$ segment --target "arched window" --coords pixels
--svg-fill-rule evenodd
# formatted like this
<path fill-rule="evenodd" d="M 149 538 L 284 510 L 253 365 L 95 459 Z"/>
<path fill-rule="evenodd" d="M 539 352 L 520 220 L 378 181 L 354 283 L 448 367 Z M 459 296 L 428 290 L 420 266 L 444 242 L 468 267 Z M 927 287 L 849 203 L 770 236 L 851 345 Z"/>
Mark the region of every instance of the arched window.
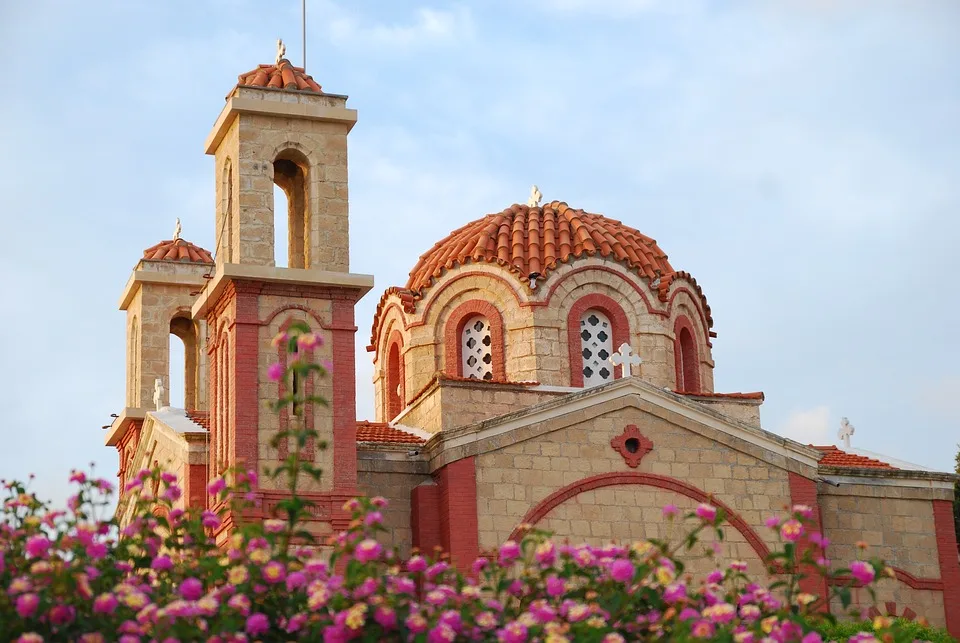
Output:
<path fill-rule="evenodd" d="M 128 389 L 127 406 L 136 407 L 140 407 L 140 362 L 139 339 L 139 323 L 137 317 L 134 316 L 131 324 L 130 333 L 130 344 L 128 352 Z"/>
<path fill-rule="evenodd" d="M 232 251 L 234 240 L 233 193 L 233 174 L 231 160 L 227 159 L 223 168 L 221 190 L 221 214 L 220 227 L 218 234 L 216 251 L 218 260 L 222 258 L 223 262 L 228 263 L 232 261 Z"/>
<path fill-rule="evenodd" d="M 580 329 L 583 387 L 589 387 L 605 383 L 614 379 L 614 366 L 609 360 L 613 350 L 613 330 L 610 320 L 604 312 L 598 309 L 588 309 L 582 315 L 580 321 Z"/>
<path fill-rule="evenodd" d="M 699 360 L 696 340 L 692 329 L 692 325 L 684 316 L 677 320 L 675 327 L 675 340 L 674 345 L 675 353 L 677 390 L 682 392 L 695 393 L 700 391 Z"/>
<path fill-rule="evenodd" d="M 309 247 L 309 232 L 310 226 L 308 205 L 308 163 L 306 158 L 295 150 L 288 150 L 281 153 L 274 162 L 274 182 L 281 189 L 286 202 L 286 227 L 285 232 L 281 226 L 283 219 L 279 211 L 284 199 L 275 191 L 275 206 L 274 210 L 275 228 L 275 259 L 279 267 L 283 254 L 281 250 L 284 235 L 287 241 L 286 266 L 292 268 L 308 268 L 310 264 Z"/>
<path fill-rule="evenodd" d="M 198 365 L 199 355 L 198 334 L 195 325 L 192 320 L 184 316 L 177 316 L 170 321 L 170 333 L 182 340 L 182 349 L 171 344 L 169 366 L 168 381 L 170 385 L 170 405 L 192 410 L 198 408 L 197 394 L 200 374 Z M 183 377 L 177 375 L 177 370 L 181 373 Z"/>
<path fill-rule="evenodd" d="M 463 326 L 460 339 L 461 343 L 461 364 L 460 375 L 466 378 L 488 380 L 493 379 L 493 357 L 491 328 L 488 319 L 482 315 L 476 315 L 467 319 Z"/>
<path fill-rule="evenodd" d="M 395 341 L 390 344 L 387 357 L 385 394 L 386 400 L 386 407 L 387 411 L 385 420 L 389 420 L 397 416 L 401 411 L 403 406 L 401 365 L 400 342 Z"/>

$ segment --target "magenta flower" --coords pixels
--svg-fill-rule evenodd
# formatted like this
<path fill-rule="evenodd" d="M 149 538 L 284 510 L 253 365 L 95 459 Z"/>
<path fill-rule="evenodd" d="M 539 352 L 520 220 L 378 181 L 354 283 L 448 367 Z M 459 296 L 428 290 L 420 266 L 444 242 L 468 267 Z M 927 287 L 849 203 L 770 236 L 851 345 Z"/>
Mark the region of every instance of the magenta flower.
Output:
<path fill-rule="evenodd" d="M 169 556 L 163 555 L 155 557 L 151 564 L 151 569 L 158 570 L 168 570 L 173 567 L 173 563 Z"/>
<path fill-rule="evenodd" d="M 365 516 L 364 521 L 364 525 L 371 526 L 375 524 L 381 524 L 383 520 L 382 512 L 377 511 L 373 511 Z"/>
<path fill-rule="evenodd" d="M 260 613 L 253 613 L 247 618 L 245 626 L 245 631 L 252 636 L 256 636 L 267 632 L 270 628 L 269 618 L 264 614 Z"/>
<path fill-rule="evenodd" d="M 674 603 L 682 600 L 686 598 L 686 585 L 678 582 L 679 583 L 673 583 L 665 587 L 663 593 L 663 599 L 669 603 Z"/>
<path fill-rule="evenodd" d="M 74 607 L 69 605 L 61 604 L 53 607 L 48 613 L 48 615 L 50 622 L 56 625 L 63 625 L 72 622 L 76 615 L 76 611 Z"/>
<path fill-rule="evenodd" d="M 16 605 L 16 611 L 21 618 L 26 618 L 32 615 L 36 610 L 39 604 L 39 596 L 34 593 L 26 593 L 21 595 L 17 598 Z"/>
<path fill-rule="evenodd" d="M 305 574 L 299 571 L 297 571 L 288 575 L 286 579 L 286 587 L 289 592 L 305 586 L 307 582 Z"/>
<path fill-rule="evenodd" d="M 718 584 L 722 582 L 724 575 L 722 571 L 715 569 L 708 574 L 706 581 L 712 584 Z"/>
<path fill-rule="evenodd" d="M 781 535 L 786 541 L 795 542 L 800 539 L 804 532 L 804 529 L 802 523 L 795 519 L 789 519 L 781 525 L 780 530 Z"/>
<path fill-rule="evenodd" d="M 390 630 L 396 627 L 397 621 L 396 613 L 392 608 L 380 605 L 375 611 L 373 618 L 378 624 L 386 630 Z"/>
<path fill-rule="evenodd" d="M 435 563 L 426 569 L 425 574 L 428 580 L 433 581 L 435 578 L 444 573 L 449 569 L 449 565 L 443 561 Z"/>
<path fill-rule="evenodd" d="M 93 612 L 100 614 L 112 614 L 118 605 L 118 600 L 112 593 L 105 593 L 100 595 L 94 600 L 93 607 Z"/>
<path fill-rule="evenodd" d="M 556 560 L 556 548 L 552 541 L 547 540 L 536 547 L 534 555 L 535 560 L 542 566 L 552 566 Z"/>
<path fill-rule="evenodd" d="M 565 582 L 553 574 L 546 579 L 546 588 L 548 596 L 555 598 L 561 596 L 565 593 Z"/>
<path fill-rule="evenodd" d="M 311 332 L 299 335 L 297 339 L 298 347 L 303 350 L 313 350 L 318 347 L 323 346 L 323 339 L 321 336 Z"/>
<path fill-rule="evenodd" d="M 809 540 L 814 544 L 824 549 L 829 545 L 829 539 L 825 537 L 821 532 L 815 532 L 809 535 Z"/>
<path fill-rule="evenodd" d="M 282 582 L 286 577 L 286 569 L 284 565 L 277 561 L 268 562 L 262 569 L 261 572 L 263 578 L 267 583 L 274 584 Z"/>
<path fill-rule="evenodd" d="M 717 511 L 716 507 L 700 503 L 695 512 L 697 516 L 706 522 L 712 522 L 716 519 Z"/>
<path fill-rule="evenodd" d="M 366 563 L 378 559 L 383 551 L 382 545 L 375 540 L 371 539 L 365 539 L 358 544 L 354 552 L 354 558 L 362 563 Z"/>
<path fill-rule="evenodd" d="M 874 580 L 875 576 L 875 571 L 873 566 L 866 562 L 857 560 L 859 561 L 853 561 L 850 565 L 850 571 L 856 580 L 863 584 L 868 584 Z"/>
<path fill-rule="evenodd" d="M 268 368 L 267 372 L 268 378 L 272 381 L 276 382 L 280 381 L 283 377 L 285 369 L 284 365 L 280 363 L 272 363 Z"/>
<path fill-rule="evenodd" d="M 171 485 L 161 494 L 161 498 L 173 502 L 179 499 L 182 495 L 182 491 L 180 487 L 176 485 Z"/>
<path fill-rule="evenodd" d="M 251 607 L 251 599 L 244 594 L 234 594 L 227 602 L 228 607 L 237 611 L 243 615 L 248 615 Z"/>
<path fill-rule="evenodd" d="M 501 630 L 497 632 L 497 639 L 503 643 L 525 643 L 528 636 L 528 631 L 526 626 L 522 623 L 518 621 L 513 621 Z"/>
<path fill-rule="evenodd" d="M 499 552 L 499 564 L 503 566 L 507 565 L 519 558 L 521 552 L 519 544 L 512 540 L 508 540 L 501 545 Z"/>
<path fill-rule="evenodd" d="M 42 558 L 46 557 L 51 546 L 50 540 L 41 535 L 29 537 L 25 545 L 25 551 L 29 557 Z"/>
<path fill-rule="evenodd" d="M 163 482 L 167 484 L 172 484 L 177 481 L 177 477 L 175 474 L 168 472 L 162 472 L 160 477 Z"/>
<path fill-rule="evenodd" d="M 86 481 L 86 476 L 84 472 L 73 470 L 69 477 L 69 481 L 74 483 L 81 484 Z"/>
<path fill-rule="evenodd" d="M 216 496 L 226 488 L 226 481 L 222 478 L 217 478 L 210 482 L 207 487 L 207 491 L 210 496 Z"/>
<path fill-rule="evenodd" d="M 440 623 L 428 631 L 427 639 L 428 643 L 446 643 L 455 641 L 457 634 L 451 627 L 443 623 Z"/>
<path fill-rule="evenodd" d="M 764 522 L 767 527 L 771 529 L 777 529 L 780 524 L 780 518 L 776 516 L 771 516 L 766 518 Z"/>
<path fill-rule="evenodd" d="M 200 580 L 191 577 L 184 580 L 180 585 L 178 591 L 183 598 L 187 600 L 198 600 L 203 594 L 203 585 Z"/>
<path fill-rule="evenodd" d="M 15 640 L 15 643 L 44 643 L 44 640 L 42 636 L 34 632 L 29 632 L 23 634 Z"/>
<path fill-rule="evenodd" d="M 807 505 L 799 504 L 793 506 L 792 511 L 794 514 L 798 514 L 803 517 L 807 519 L 812 519 L 814 513 L 812 508 Z"/>
<path fill-rule="evenodd" d="M 675 504 L 669 504 L 664 506 L 662 510 L 663 516 L 667 518 L 672 518 L 678 515 L 680 510 Z"/>
<path fill-rule="evenodd" d="M 220 526 L 222 520 L 214 512 L 207 510 L 202 512 L 201 522 L 202 526 L 210 529 L 214 529 Z"/>
<path fill-rule="evenodd" d="M 635 572 L 634 566 L 630 561 L 623 559 L 618 559 L 611 565 L 610 570 L 611 576 L 616 582 L 626 583 L 632 580 Z"/>
<path fill-rule="evenodd" d="M 97 542 L 99 543 L 90 543 L 85 549 L 87 556 L 93 560 L 99 560 L 105 558 L 108 552 L 108 548 L 106 544 Z"/>
<path fill-rule="evenodd" d="M 704 620 L 700 620 L 694 624 L 691 630 L 691 635 L 696 638 L 709 638 L 713 636 L 715 630 L 714 626 L 710 621 Z"/>

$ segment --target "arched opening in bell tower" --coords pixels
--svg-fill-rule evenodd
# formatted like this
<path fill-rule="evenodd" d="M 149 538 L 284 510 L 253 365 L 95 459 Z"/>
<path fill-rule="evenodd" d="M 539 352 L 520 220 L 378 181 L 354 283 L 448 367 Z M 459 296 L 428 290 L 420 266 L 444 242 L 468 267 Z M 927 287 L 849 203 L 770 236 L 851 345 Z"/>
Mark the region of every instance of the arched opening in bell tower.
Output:
<path fill-rule="evenodd" d="M 275 264 L 279 267 L 306 268 L 310 265 L 309 248 L 308 180 L 308 162 L 303 154 L 295 150 L 287 150 L 280 153 L 274 161 L 274 182 L 279 189 L 274 191 L 274 212 Z M 283 238 L 286 238 L 286 251 L 284 252 Z M 285 210 L 286 216 L 282 214 Z"/>
<path fill-rule="evenodd" d="M 200 375 L 198 365 L 199 354 L 198 335 L 195 324 L 188 316 L 176 316 L 170 322 L 170 334 L 180 339 L 180 342 L 170 340 L 168 381 L 169 385 L 169 405 L 176 408 L 193 409 L 198 408 L 197 394 Z"/>

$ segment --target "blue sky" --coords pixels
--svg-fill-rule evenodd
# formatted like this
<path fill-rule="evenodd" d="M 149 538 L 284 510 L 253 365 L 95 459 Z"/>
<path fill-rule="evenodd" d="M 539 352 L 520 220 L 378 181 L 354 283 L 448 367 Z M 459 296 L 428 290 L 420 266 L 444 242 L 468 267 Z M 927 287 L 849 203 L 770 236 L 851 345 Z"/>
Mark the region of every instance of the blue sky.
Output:
<path fill-rule="evenodd" d="M 857 427 L 854 445 L 947 471 L 960 441 L 960 301 L 958 289 L 960 226 L 960 37 L 960 3 L 950 0 L 859 1 L 525 0 L 480 3 L 308 1 L 308 70 L 327 91 L 348 94 L 361 119 L 350 136 L 351 270 L 375 275 L 378 287 L 358 305 L 358 414 L 372 418 L 372 367 L 366 346 L 373 309 L 382 288 L 403 284 L 418 255 L 457 226 L 526 199 L 532 182 L 553 199 L 624 221 L 658 240 L 676 267 L 694 273 L 714 310 L 717 391 L 764 390 L 763 426 L 806 442 L 832 443 L 843 414 Z M 1 256 L 0 400 L 5 411 L 0 476 L 39 475 L 35 489 L 60 500 L 69 468 L 94 461 L 105 476 L 116 474 L 116 453 L 104 447 L 101 426 L 124 404 L 124 314 L 117 310 L 118 295 L 144 248 L 170 236 L 176 216 L 183 221 L 183 237 L 210 249 L 213 245 L 214 163 L 201 147 L 237 75 L 273 59 L 278 35 L 296 64 L 301 63 L 299 0 L 69 3 L 36 1 L 0 4 L 0 50 L 6 71 L 0 109 L 0 210 L 6 244 Z"/>

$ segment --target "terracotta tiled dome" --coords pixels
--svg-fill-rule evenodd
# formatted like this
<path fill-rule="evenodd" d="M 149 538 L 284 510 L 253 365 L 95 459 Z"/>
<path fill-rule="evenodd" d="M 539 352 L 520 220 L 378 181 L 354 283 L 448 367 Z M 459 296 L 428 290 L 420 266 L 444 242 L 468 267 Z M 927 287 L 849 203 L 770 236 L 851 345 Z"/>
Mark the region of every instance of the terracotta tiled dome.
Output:
<path fill-rule="evenodd" d="M 210 252 L 183 239 L 176 239 L 163 241 L 145 250 L 143 254 L 143 259 L 154 260 L 179 261 L 201 263 L 215 263 Z"/>
<path fill-rule="evenodd" d="M 497 214 L 490 214 L 455 231 L 421 256 L 411 273 L 406 289 L 418 293 L 429 285 L 447 269 L 470 262 L 497 263 L 508 268 L 524 282 L 532 272 L 544 276 L 559 265 L 585 255 L 597 255 L 618 260 L 651 280 L 675 273 L 666 256 L 653 239 L 618 221 L 569 207 L 566 203 L 556 201 L 540 206 L 514 205 Z"/>
<path fill-rule="evenodd" d="M 240 75 L 238 79 L 238 86 L 263 87 L 290 90 L 298 90 L 315 93 L 322 93 L 321 86 L 314 81 L 311 76 L 306 74 L 303 68 L 293 66 L 288 59 L 281 59 L 277 64 L 261 64 L 255 69 Z"/>

